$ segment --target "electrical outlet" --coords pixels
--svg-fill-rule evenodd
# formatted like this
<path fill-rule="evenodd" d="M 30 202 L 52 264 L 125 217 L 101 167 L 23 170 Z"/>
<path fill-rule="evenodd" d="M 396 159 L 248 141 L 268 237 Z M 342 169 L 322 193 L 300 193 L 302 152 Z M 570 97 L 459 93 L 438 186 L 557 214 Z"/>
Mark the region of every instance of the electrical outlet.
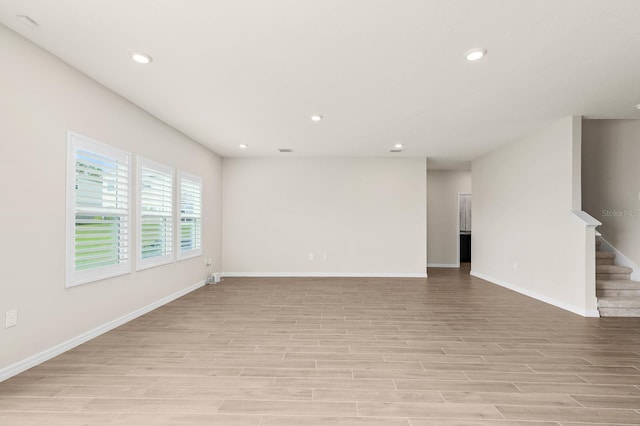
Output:
<path fill-rule="evenodd" d="M 18 319 L 17 314 L 17 309 L 15 309 L 6 312 L 5 321 L 5 328 L 7 328 L 17 326 Z"/>
<path fill-rule="evenodd" d="M 310 261 L 313 261 L 314 257 L 314 254 L 313 253 L 309 253 L 308 258 Z"/>

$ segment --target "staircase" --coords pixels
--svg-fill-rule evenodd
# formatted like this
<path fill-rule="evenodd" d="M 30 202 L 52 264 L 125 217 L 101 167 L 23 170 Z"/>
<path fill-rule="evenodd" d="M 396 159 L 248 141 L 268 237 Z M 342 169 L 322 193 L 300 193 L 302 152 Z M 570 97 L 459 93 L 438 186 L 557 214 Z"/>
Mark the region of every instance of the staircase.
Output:
<path fill-rule="evenodd" d="M 615 254 L 599 250 L 601 242 L 598 240 L 596 243 L 596 295 L 598 299 L 598 308 L 601 317 L 640 317 L 640 282 L 630 280 L 630 275 L 633 271 L 631 268 L 615 265 Z"/>

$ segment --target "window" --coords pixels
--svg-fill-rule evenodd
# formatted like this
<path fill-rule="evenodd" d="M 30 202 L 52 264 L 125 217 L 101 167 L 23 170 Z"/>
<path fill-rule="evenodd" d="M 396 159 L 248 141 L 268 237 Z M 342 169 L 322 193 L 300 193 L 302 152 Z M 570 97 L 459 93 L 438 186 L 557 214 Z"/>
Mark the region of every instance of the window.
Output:
<path fill-rule="evenodd" d="M 130 211 L 129 172 L 130 154 L 120 150 L 73 133 L 68 132 L 67 193 L 67 287 L 74 286 L 131 272 L 129 255 L 129 235 Z"/>
<path fill-rule="evenodd" d="M 138 223 L 137 258 L 136 269 L 139 270 L 172 262 L 173 256 L 173 169 L 169 167 L 138 157 Z"/>
<path fill-rule="evenodd" d="M 202 227 L 201 204 L 202 182 L 200 178 L 180 171 L 179 187 L 179 197 L 180 215 L 179 219 L 180 233 L 180 245 L 178 255 L 179 260 L 200 255 L 202 247 Z"/>

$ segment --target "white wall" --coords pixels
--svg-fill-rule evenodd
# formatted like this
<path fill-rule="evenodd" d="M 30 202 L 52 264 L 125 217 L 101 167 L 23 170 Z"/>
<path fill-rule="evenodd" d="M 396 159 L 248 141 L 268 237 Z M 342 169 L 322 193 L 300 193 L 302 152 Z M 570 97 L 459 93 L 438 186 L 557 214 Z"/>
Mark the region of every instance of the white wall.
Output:
<path fill-rule="evenodd" d="M 3 224 L 0 277 L 0 312 L 2 319 L 7 310 L 18 308 L 19 325 L 8 329 L 0 325 L 0 379 L 16 363 L 202 281 L 207 276 L 202 257 L 192 259 L 72 288 L 65 288 L 65 188 L 67 130 L 71 130 L 111 145 L 184 170 L 204 178 L 204 255 L 213 258 L 215 266 L 221 263 L 221 159 L 208 150 L 9 30 L 0 25 L 0 161 L 1 203 L 0 220 Z"/>
<path fill-rule="evenodd" d="M 571 212 L 575 205 L 580 192 L 576 188 L 574 155 L 579 155 L 580 118 L 566 117 L 528 137 L 500 148 L 472 163 L 473 204 L 472 274 L 582 315 L 595 315 L 595 279 L 592 273 L 594 236 L 592 227 L 590 231 Z"/>
<path fill-rule="evenodd" d="M 458 204 L 458 197 L 460 193 L 471 193 L 471 172 L 462 170 L 430 170 L 427 174 L 427 187 L 428 201 L 427 218 L 428 242 L 427 246 L 428 258 L 428 266 L 449 266 L 453 267 L 458 266 L 458 245 L 459 241 L 458 224 L 459 209 Z"/>
<path fill-rule="evenodd" d="M 583 183 L 583 209 L 603 223 L 598 229 L 606 240 L 635 264 L 640 266 L 640 168 L 638 164 L 640 157 L 640 120 L 585 120 L 583 132 L 583 167 L 582 171 Z"/>
<path fill-rule="evenodd" d="M 340 158 L 300 158 L 296 159 L 223 159 L 223 267 L 226 274 L 251 275 L 287 275 L 413 275 L 424 276 L 426 264 L 426 159 Z M 312 261 L 308 259 L 309 252 L 315 254 Z"/>

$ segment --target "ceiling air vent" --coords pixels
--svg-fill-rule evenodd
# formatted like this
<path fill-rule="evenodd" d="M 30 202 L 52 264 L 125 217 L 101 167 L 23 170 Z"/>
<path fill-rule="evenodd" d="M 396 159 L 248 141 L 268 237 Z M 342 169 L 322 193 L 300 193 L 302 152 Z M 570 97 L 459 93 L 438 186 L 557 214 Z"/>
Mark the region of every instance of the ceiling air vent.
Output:
<path fill-rule="evenodd" d="M 293 152 L 293 149 L 289 148 L 281 148 L 280 147 L 279 152 L 284 153 L 289 153 Z"/>

